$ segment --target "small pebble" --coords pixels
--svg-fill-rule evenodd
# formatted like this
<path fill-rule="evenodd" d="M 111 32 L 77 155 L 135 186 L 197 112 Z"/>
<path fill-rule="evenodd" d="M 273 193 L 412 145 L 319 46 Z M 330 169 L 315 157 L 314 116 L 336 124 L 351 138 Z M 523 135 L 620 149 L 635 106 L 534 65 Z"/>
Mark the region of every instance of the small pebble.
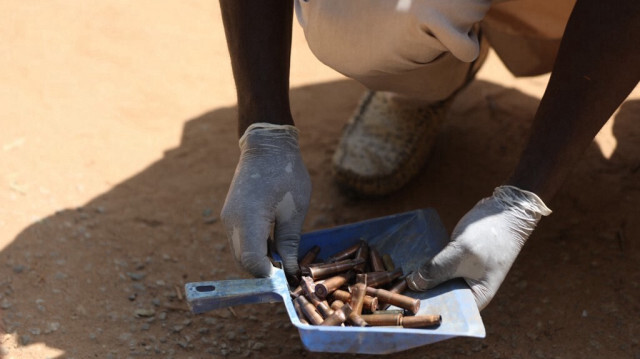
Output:
<path fill-rule="evenodd" d="M 139 308 L 135 310 L 134 313 L 136 317 L 151 317 L 155 315 L 155 310 L 153 309 Z"/>
<path fill-rule="evenodd" d="M 10 308 L 12 307 L 12 303 L 7 299 L 6 298 L 0 302 L 0 308 L 5 310 Z"/>
<path fill-rule="evenodd" d="M 126 273 L 129 278 L 135 281 L 139 281 L 144 279 L 146 275 L 145 273 L 141 272 L 128 272 Z"/>

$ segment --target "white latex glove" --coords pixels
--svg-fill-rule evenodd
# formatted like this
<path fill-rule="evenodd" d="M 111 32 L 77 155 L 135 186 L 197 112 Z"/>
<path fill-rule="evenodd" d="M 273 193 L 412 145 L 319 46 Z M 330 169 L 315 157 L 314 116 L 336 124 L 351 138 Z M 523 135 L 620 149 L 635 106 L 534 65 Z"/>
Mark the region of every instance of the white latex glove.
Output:
<path fill-rule="evenodd" d="M 451 242 L 433 258 L 422 265 L 417 272 L 408 277 L 409 287 L 414 290 L 426 290 L 452 278 L 463 277 L 471 288 L 478 306 L 481 310 L 489 303 L 496 293 L 525 242 L 536 226 L 541 217 L 552 213 L 538 196 L 531 192 L 525 191 L 512 186 L 502 186 L 495 189 L 493 195 L 478 202 L 457 224 L 452 234 Z"/>
<path fill-rule="evenodd" d="M 282 258 L 285 272 L 294 276 L 298 270 L 297 256 L 301 229 L 308 208 L 311 190 L 311 183 L 309 175 L 301 157 L 298 142 L 298 132 L 295 127 L 287 125 L 276 125 L 265 123 L 258 123 L 249 126 L 239 141 L 241 154 L 221 215 L 234 257 L 248 272 L 257 277 L 266 277 L 271 275 L 273 268 L 267 254 L 267 240 L 273 225 L 275 248 Z"/>

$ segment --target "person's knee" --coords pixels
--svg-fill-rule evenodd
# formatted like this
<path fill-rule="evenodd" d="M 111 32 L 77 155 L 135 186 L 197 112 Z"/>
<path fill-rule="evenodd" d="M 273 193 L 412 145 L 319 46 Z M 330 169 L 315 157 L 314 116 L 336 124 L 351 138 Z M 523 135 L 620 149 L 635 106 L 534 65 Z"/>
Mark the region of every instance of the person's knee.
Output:
<path fill-rule="evenodd" d="M 479 49 L 476 34 L 472 29 L 484 16 L 489 7 L 489 0 L 449 0 L 445 1 L 429 0 L 419 0 L 411 2 L 404 8 L 401 3 L 385 0 L 348 1 L 338 0 L 327 0 L 317 1 L 311 0 L 298 5 L 297 10 L 310 48 L 321 62 L 350 77 L 370 76 L 377 74 L 392 74 L 414 70 L 433 61 L 446 52 L 450 52 L 457 58 L 464 62 L 471 62 L 477 57 Z"/>

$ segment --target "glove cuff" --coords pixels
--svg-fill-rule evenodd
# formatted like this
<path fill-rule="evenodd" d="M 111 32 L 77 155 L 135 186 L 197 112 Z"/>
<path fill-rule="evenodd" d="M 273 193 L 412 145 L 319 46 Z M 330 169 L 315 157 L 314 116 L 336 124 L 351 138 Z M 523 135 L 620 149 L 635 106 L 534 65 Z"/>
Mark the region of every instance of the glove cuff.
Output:
<path fill-rule="evenodd" d="M 299 130 L 295 126 L 289 125 L 280 125 L 262 122 L 252 124 L 247 128 L 242 136 L 239 140 L 239 144 L 241 148 L 242 148 L 247 139 L 248 135 L 255 133 L 259 133 L 269 137 L 271 132 L 275 136 L 284 133 L 294 137 L 297 142 Z"/>
<path fill-rule="evenodd" d="M 514 186 L 505 185 L 495 188 L 493 195 L 496 198 L 507 205 L 513 206 L 517 206 L 524 209 L 543 216 L 547 216 L 551 214 L 552 210 L 548 208 L 545 204 L 535 193 L 520 189 Z"/>

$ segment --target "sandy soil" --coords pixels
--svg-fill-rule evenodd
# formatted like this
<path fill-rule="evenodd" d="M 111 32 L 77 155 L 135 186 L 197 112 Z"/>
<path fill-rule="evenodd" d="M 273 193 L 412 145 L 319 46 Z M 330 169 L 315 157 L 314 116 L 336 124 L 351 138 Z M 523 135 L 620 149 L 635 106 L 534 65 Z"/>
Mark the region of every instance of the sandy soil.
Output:
<path fill-rule="evenodd" d="M 343 357 L 305 352 L 281 305 L 255 305 L 194 316 L 187 311 L 181 290 L 185 282 L 246 277 L 233 263 L 218 217 L 238 156 L 235 128 L 234 90 L 217 3 L 212 1 L 69 1 L 27 2 L 15 0 L 1 2 L 0 39 L 4 49 L 0 58 L 0 269 L 0 358 L 116 358 L 139 357 L 184 358 L 251 357 Z M 482 358 L 574 358 L 593 357 L 640 358 L 640 246 L 636 240 L 640 235 L 640 95 L 636 93 L 625 103 L 598 136 L 550 206 L 555 214 L 541 222 L 491 305 L 482 313 L 487 331 L 487 339 L 454 339 L 394 355 L 398 358 L 453 358 L 471 356 Z M 436 208 L 448 230 L 476 202 L 504 180 L 516 161 L 548 77 L 514 79 L 493 54 L 475 82 L 460 94 L 436 142 L 430 161 L 416 180 L 395 195 L 377 200 L 353 200 L 340 193 L 332 181 L 329 163 L 341 128 L 364 88 L 324 67 L 310 54 L 296 24 L 292 60 L 292 106 L 301 134 L 301 148 L 315 187 L 304 231 L 328 227 L 423 207 Z"/>

